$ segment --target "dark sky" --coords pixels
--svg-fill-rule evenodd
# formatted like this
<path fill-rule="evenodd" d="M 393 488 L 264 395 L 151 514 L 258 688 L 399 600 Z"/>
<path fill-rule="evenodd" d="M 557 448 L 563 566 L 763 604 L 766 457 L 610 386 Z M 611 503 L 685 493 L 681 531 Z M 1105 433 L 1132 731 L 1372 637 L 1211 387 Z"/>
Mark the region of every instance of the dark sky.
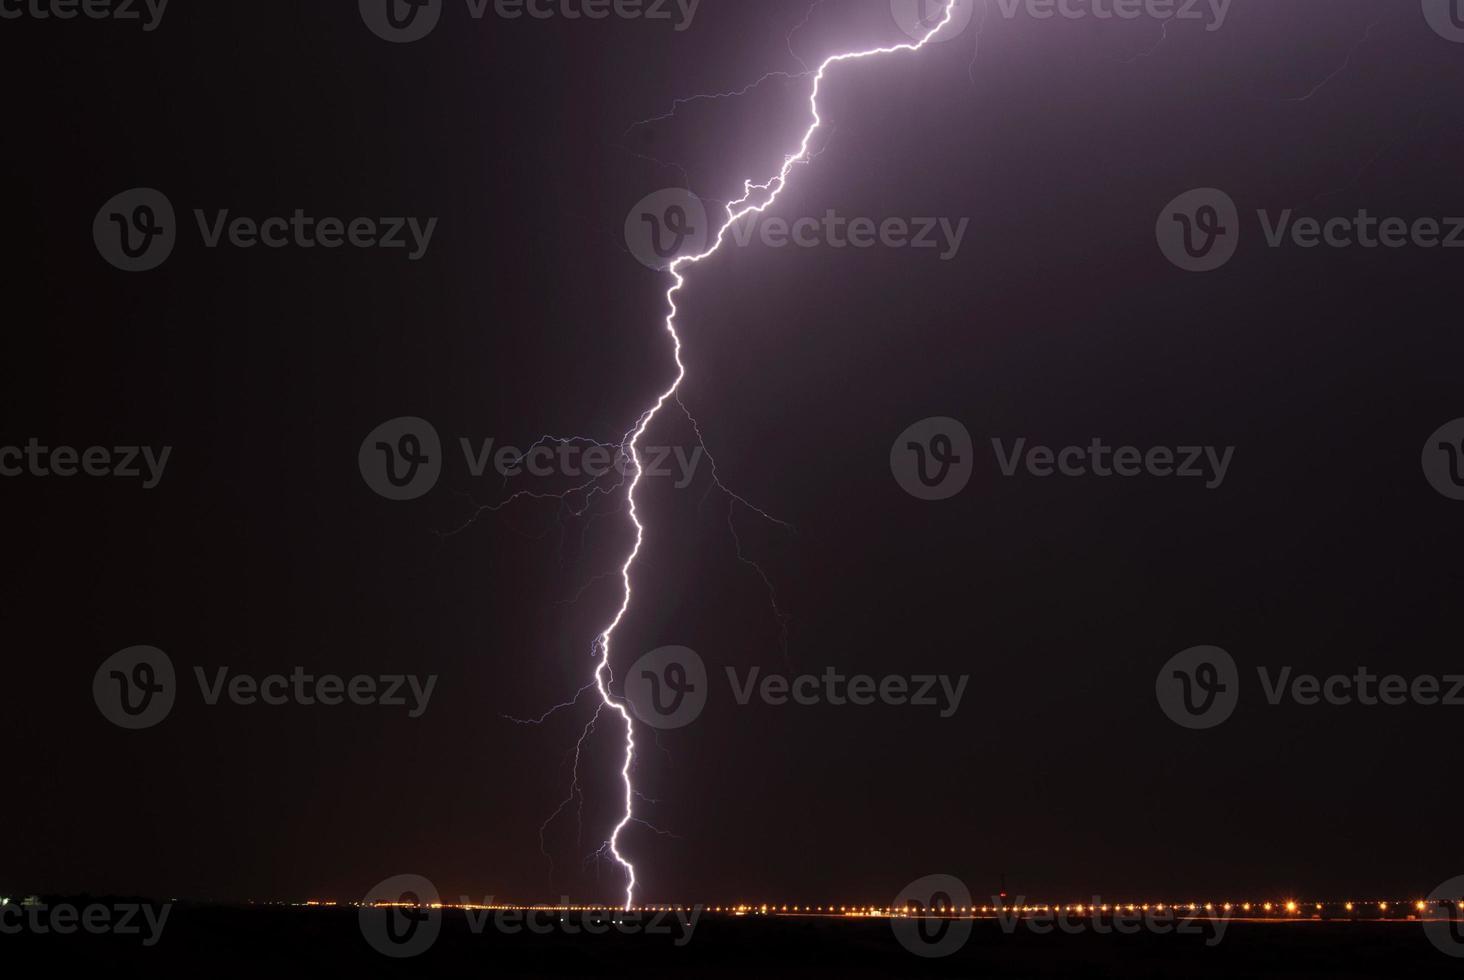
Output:
<path fill-rule="evenodd" d="M 739 556 L 716 490 L 649 485 L 637 600 L 616 639 L 617 666 L 668 643 L 696 649 L 714 675 L 706 713 L 689 728 L 641 738 L 638 814 L 675 837 L 633 825 L 622 838 L 652 901 L 885 902 L 910 880 L 933 872 L 1040 897 L 1412 896 L 1459 872 L 1458 708 L 1266 705 L 1255 672 L 1446 674 L 1458 670 L 1461 505 L 1432 491 L 1418 464 L 1428 434 L 1461 415 L 1458 251 L 1266 248 L 1255 214 L 1460 216 L 1464 49 L 1432 32 L 1413 0 L 1236 0 L 1222 29 L 1156 23 L 991 17 L 977 30 L 918 54 L 835 69 L 823 104 L 833 137 L 774 207 L 776 214 L 970 218 L 960 252 L 736 247 L 695 268 L 681 302 L 689 406 L 728 486 L 798 529 L 795 535 L 735 510 L 743 554 L 760 562 L 788 619 L 786 660 L 764 582 Z M 689 30 L 644 21 L 474 20 L 450 0 L 436 31 L 412 45 L 379 41 L 350 4 L 178 3 L 155 30 L 105 21 L 0 21 L 7 263 L 0 445 L 172 446 L 164 480 L 3 478 L 6 810 L 14 834 L 0 864 L 0 892 L 89 889 L 217 898 L 354 898 L 395 873 L 426 874 L 445 896 L 616 899 L 622 884 L 614 865 L 584 863 L 616 820 L 619 731 L 605 721 L 585 750 L 582 840 L 570 807 L 539 844 L 539 826 L 569 790 L 568 758 L 591 702 L 533 729 L 503 719 L 541 714 L 589 679 L 591 640 L 620 602 L 613 574 L 631 541 L 615 500 L 579 521 L 529 499 L 443 538 L 504 489 L 465 470 L 459 437 L 524 446 L 543 433 L 616 440 L 672 377 L 660 277 L 626 253 L 621 225 L 640 197 L 683 180 L 713 199 L 770 174 L 803 129 L 807 80 L 772 80 L 744 99 L 694 102 L 671 119 L 624 133 L 674 100 L 799 69 L 785 41 L 808 7 L 792 0 L 704 0 Z M 1214 492 L 1193 481 L 1003 478 L 990 440 L 1084 446 L 1097 436 L 1110 445 L 1237 447 L 1228 479 Z M 398 251 L 205 248 L 192 209 L 241 215 L 437 216 L 435 238 L 420 262 Z M 904 706 L 739 707 L 726 688 L 725 669 L 971 676 L 956 716 Z M 439 675 L 430 709 L 206 706 L 192 669 L 264 675 L 301 666 L 312 673 Z M 1210 732 L 1174 726 L 1155 703 L 1155 674 L 1170 656 L 1201 643 L 1228 649 L 1246 678 L 1236 715 Z M 89 229 L 107 198 L 138 185 L 163 190 L 179 213 L 179 244 L 158 270 L 127 275 L 100 259 Z M 1155 246 L 1155 220 L 1169 200 L 1200 186 L 1229 192 L 1245 222 L 1238 255 L 1214 274 L 1181 272 Z M 363 482 L 356 455 L 367 432 L 399 415 L 429 419 L 447 444 L 442 481 L 420 501 L 384 501 Z M 976 440 L 972 483 L 952 501 L 916 501 L 891 478 L 890 445 L 905 428 L 932 415 L 960 418 Z M 113 727 L 89 693 L 102 660 L 138 643 L 166 650 L 182 680 L 172 716 L 145 732 Z M 826 0 L 792 39 L 804 59 L 901 40 L 885 0 Z M 685 418 L 670 410 L 647 438 L 690 447 Z"/>

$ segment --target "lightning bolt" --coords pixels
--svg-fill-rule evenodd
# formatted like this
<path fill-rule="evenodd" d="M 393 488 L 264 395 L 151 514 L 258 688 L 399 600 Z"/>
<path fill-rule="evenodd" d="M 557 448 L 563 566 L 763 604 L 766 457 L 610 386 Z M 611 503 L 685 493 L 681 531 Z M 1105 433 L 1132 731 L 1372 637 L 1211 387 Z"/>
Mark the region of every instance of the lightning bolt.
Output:
<path fill-rule="evenodd" d="M 626 873 L 625 911 L 633 907 L 637 878 L 634 866 L 620 850 L 619 839 L 626 827 L 637 820 L 634 811 L 635 792 L 630 774 L 635 760 L 635 729 L 630 711 L 609 691 L 613 677 L 610 664 L 613 637 L 631 608 L 633 597 L 632 572 L 643 548 L 645 533 L 637 502 L 637 492 L 645 474 L 638 447 L 653 421 L 679 391 L 686 377 L 681 338 L 677 330 L 677 294 L 687 285 L 683 270 L 717 254 L 733 225 L 751 214 L 763 212 L 779 198 L 794 167 L 809 160 L 812 138 L 824 125 L 817 101 L 828 71 L 835 64 L 902 52 L 917 52 L 951 22 L 958 0 L 946 0 L 942 18 L 915 42 L 832 55 L 823 61 L 814 73 L 809 103 L 812 120 L 795 152 L 786 156 L 778 174 L 760 185 L 745 179 L 743 196 L 725 205 L 727 218 L 704 253 L 679 257 L 668 267 L 674 284 L 666 292 L 667 315 L 664 326 L 672 341 L 676 374 L 673 382 L 639 418 L 623 443 L 635 467 L 626 495 L 628 516 L 635 529 L 635 542 L 621 569 L 623 599 L 614 616 L 593 642 L 592 655 L 598 662 L 592 679 L 603 703 L 600 710 L 607 709 L 619 715 L 625 726 L 625 754 L 620 773 L 624 788 L 624 812 L 606 843 L 610 854 Z M 762 203 L 752 203 L 757 191 L 766 196 Z"/>

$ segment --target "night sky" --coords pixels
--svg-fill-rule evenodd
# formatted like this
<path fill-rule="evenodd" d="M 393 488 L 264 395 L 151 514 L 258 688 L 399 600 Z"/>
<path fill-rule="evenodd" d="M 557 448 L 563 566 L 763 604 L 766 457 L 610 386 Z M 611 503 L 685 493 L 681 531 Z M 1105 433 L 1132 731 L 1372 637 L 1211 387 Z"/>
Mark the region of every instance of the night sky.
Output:
<path fill-rule="evenodd" d="M 1464 505 L 1434 492 L 1418 463 L 1428 435 L 1464 413 L 1458 251 L 1267 246 L 1256 211 L 1313 216 L 1463 216 L 1464 46 L 1439 37 L 1412 0 L 1235 0 L 1223 25 L 1002 17 L 918 53 L 832 68 L 822 104 L 828 127 L 771 214 L 970 219 L 959 250 L 731 247 L 693 269 L 679 301 L 688 378 L 682 391 L 726 486 L 797 533 L 730 504 L 704 465 L 687 488 L 652 480 L 639 498 L 648 530 L 614 665 L 669 644 L 695 649 L 712 674 L 706 712 L 686 729 L 639 735 L 637 817 L 621 839 L 650 902 L 882 902 L 927 873 L 1046 900 L 1413 896 L 1464 870 L 1457 839 L 1459 707 L 1269 706 L 1255 673 L 1457 673 Z M 531 728 L 505 719 L 539 716 L 590 680 L 592 641 L 621 601 L 615 574 L 632 541 L 621 498 L 598 497 L 581 519 L 546 498 L 479 513 L 515 491 L 562 492 L 565 482 L 473 477 L 458 440 L 525 447 L 545 433 L 617 442 L 675 373 L 662 323 L 668 278 L 637 263 L 622 238 L 626 215 L 645 194 L 684 183 L 712 202 L 773 173 L 806 125 L 808 79 L 772 78 L 743 98 L 695 101 L 651 125 L 679 97 L 741 88 L 767 72 L 799 73 L 802 59 L 905 40 L 884 1 L 703 0 L 692 22 L 474 18 L 450 0 L 434 33 L 406 45 L 373 36 L 352 3 L 177 3 L 154 30 L 112 21 L 0 20 L 7 266 L 0 446 L 172 446 L 163 480 L 3 478 L 6 819 L 0 891 L 86 891 L 221 899 L 354 899 L 391 874 L 426 874 L 446 897 L 619 901 L 624 884 L 613 862 L 587 860 L 617 821 L 620 728 L 603 719 L 581 758 L 583 799 L 539 834 L 570 788 L 570 757 L 595 698 Z M 1236 448 L 1225 481 L 1003 476 L 990 441 Z M 739 706 L 724 675 L 724 672 L 970 675 L 958 713 L 907 706 Z M 192 214 L 437 217 L 428 250 L 206 247 Z M 429 708 L 206 705 L 193 672 L 286 673 L 438 676 Z M 1213 186 L 1236 200 L 1243 226 L 1236 258 L 1215 273 L 1182 272 L 1155 245 L 1155 219 L 1178 194 Z M 156 728 L 124 732 L 98 712 L 91 680 L 106 657 L 137 644 L 166 650 L 180 674 L 177 706 Z M 1155 702 L 1155 675 L 1174 654 L 1202 644 L 1226 649 L 1245 685 L 1233 718 L 1208 732 L 1175 726 Z M 178 245 L 157 270 L 126 274 L 101 259 L 90 230 L 104 201 L 131 187 L 157 187 L 177 209 Z M 442 479 L 420 500 L 389 502 L 365 484 L 356 457 L 368 432 L 404 415 L 429 419 L 444 442 Z M 975 440 L 972 482 L 952 500 L 917 501 L 891 477 L 891 443 L 914 422 L 959 418 Z M 691 451 L 696 434 L 673 402 L 646 440 Z"/>

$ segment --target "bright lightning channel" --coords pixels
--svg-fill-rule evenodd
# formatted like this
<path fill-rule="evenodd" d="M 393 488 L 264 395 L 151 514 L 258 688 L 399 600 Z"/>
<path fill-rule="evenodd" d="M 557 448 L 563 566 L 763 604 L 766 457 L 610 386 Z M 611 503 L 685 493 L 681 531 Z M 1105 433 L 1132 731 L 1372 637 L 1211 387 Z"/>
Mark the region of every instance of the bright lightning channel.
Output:
<path fill-rule="evenodd" d="M 682 343 L 676 328 L 677 315 L 676 296 L 687 283 L 681 269 L 702 262 L 718 252 L 732 226 L 752 213 L 762 213 L 778 199 L 794 167 L 808 160 L 812 139 L 823 124 L 817 101 L 827 70 L 836 63 L 907 51 L 918 51 L 952 21 L 958 0 L 947 0 L 941 20 L 915 42 L 829 56 L 814 73 L 809 103 L 813 121 L 803 135 L 797 152 L 786 157 L 778 174 L 762 185 L 745 180 L 743 197 L 726 204 L 727 218 L 705 252 L 678 258 L 668 267 L 674 282 L 665 295 L 669 312 L 664 325 L 672 340 L 677 373 L 673 382 L 641 417 L 625 442 L 635 470 L 627 492 L 629 517 L 636 530 L 635 543 L 621 569 L 623 600 L 612 620 L 598 636 L 592 648 L 598 661 L 593 680 L 605 707 L 618 714 L 626 727 L 626 752 L 620 772 L 625 791 L 625 810 L 607 843 L 614 860 L 624 869 L 627 877 L 625 911 L 632 910 L 637 879 L 634 867 L 619 850 L 619 836 L 634 819 L 634 791 L 630 774 L 635 758 L 635 733 L 631 714 L 621 701 L 612 696 L 608 687 L 612 679 L 610 663 L 612 637 L 629 611 L 633 596 L 631 574 L 644 544 L 644 529 L 637 506 L 636 492 L 645 474 L 637 448 L 641 439 L 668 401 L 676 396 L 687 374 L 681 357 Z M 755 191 L 766 192 L 766 199 L 759 204 L 750 203 Z"/>

